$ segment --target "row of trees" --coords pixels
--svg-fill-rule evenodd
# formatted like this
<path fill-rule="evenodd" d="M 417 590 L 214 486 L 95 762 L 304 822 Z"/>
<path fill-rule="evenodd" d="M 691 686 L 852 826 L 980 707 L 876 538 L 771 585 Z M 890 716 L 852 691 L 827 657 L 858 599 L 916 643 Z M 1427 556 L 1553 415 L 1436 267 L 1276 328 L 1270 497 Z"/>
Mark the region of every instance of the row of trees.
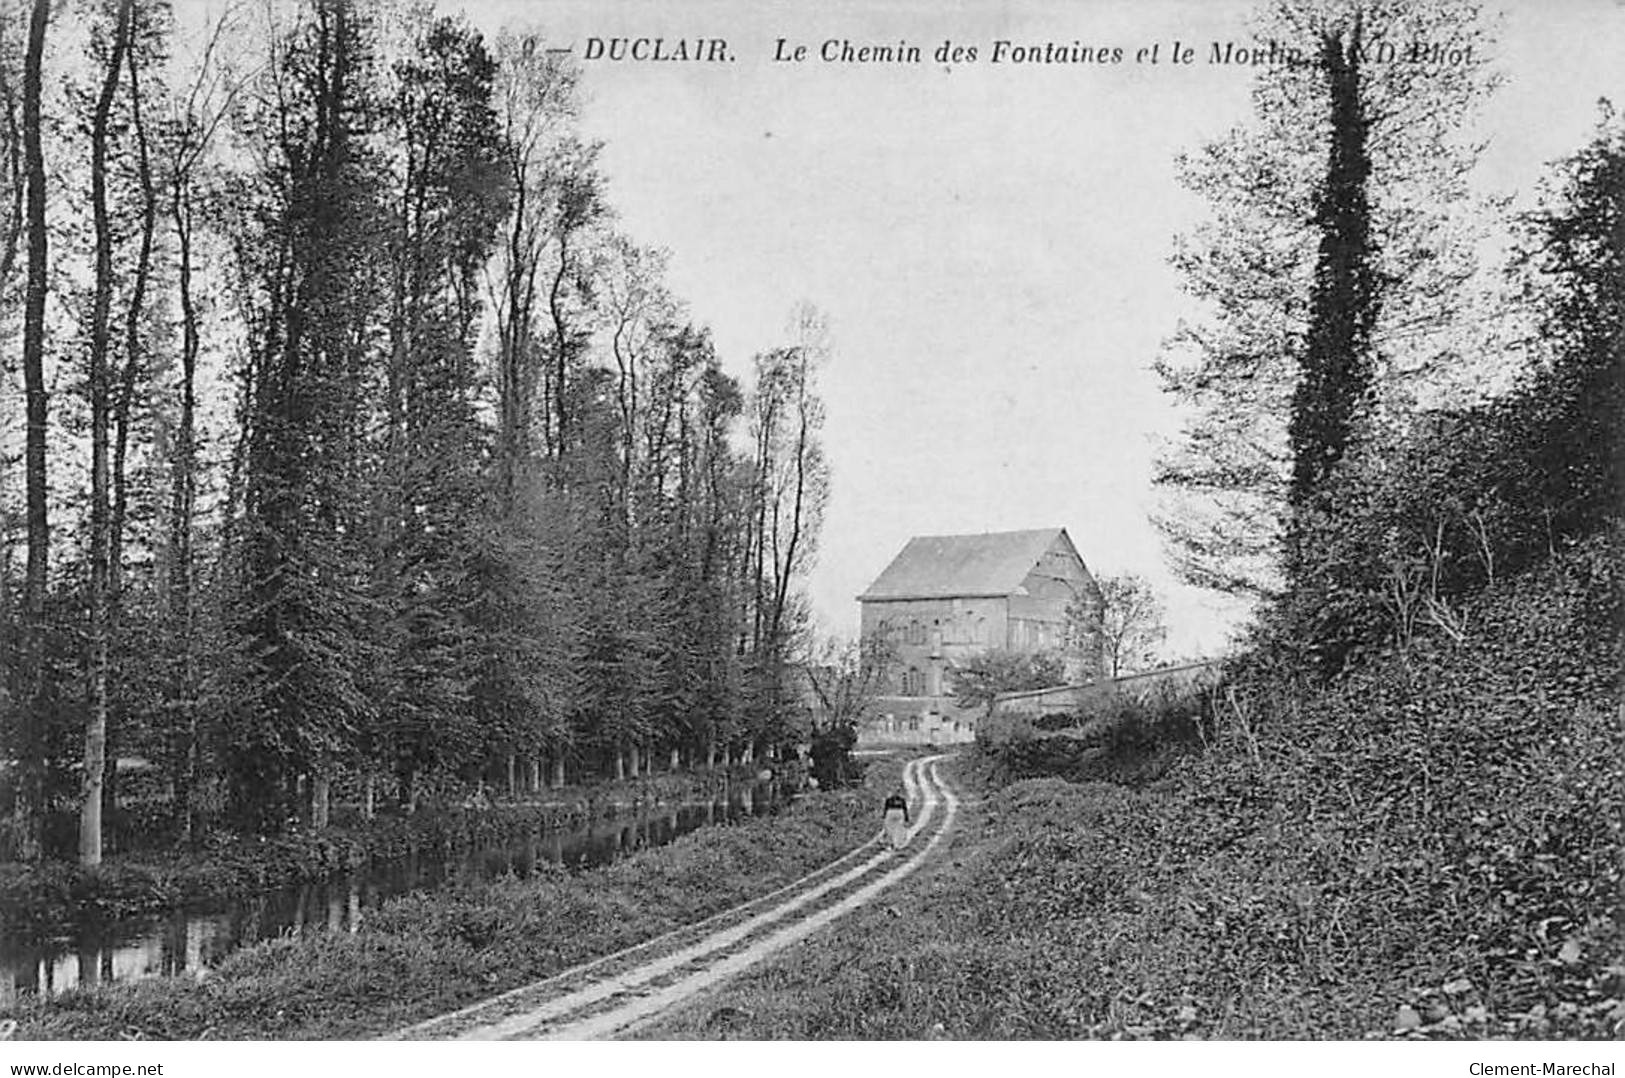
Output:
<path fill-rule="evenodd" d="M 114 757 L 145 758 L 162 781 L 141 791 L 181 838 L 220 824 L 273 833 L 298 817 L 323 827 L 336 784 L 367 804 L 388 796 L 408 807 L 441 784 L 498 781 L 517 791 L 585 773 L 622 777 L 656 766 L 704 765 L 776 746 L 792 736 L 798 702 L 784 680 L 805 620 L 798 583 L 813 558 L 827 485 L 816 377 L 830 346 L 817 312 L 798 311 L 783 346 L 755 357 L 748 384 L 730 374 L 664 282 L 665 257 L 619 232 L 593 144 L 579 134 L 577 71 L 536 32 L 504 32 L 491 42 L 458 18 L 330 0 L 237 13 L 207 27 L 179 27 L 165 0 L 100 0 L 71 15 L 38 0 L 0 14 L 0 175 L 9 212 L 0 251 L 0 316 L 7 339 L 21 342 L 22 431 L 8 402 L 0 496 L 0 595 L 10 847 L 24 859 L 41 856 L 52 811 L 78 806 L 81 860 L 94 864 L 105 844 L 99 814 L 121 807 Z M 26 287 L 14 281 L 17 250 L 26 250 Z M 8 367 L 5 400 L 20 397 Z"/>
<path fill-rule="evenodd" d="M 1625 127 L 1605 103 L 1594 141 L 1560 167 L 1541 208 L 1514 221 L 1518 254 L 1504 277 L 1486 273 L 1474 256 L 1506 207 L 1472 197 L 1468 178 L 1478 147 L 1469 136 L 1471 115 L 1493 87 L 1483 18 L 1470 0 L 1308 2 L 1275 0 L 1261 14 L 1260 34 L 1301 46 L 1306 61 L 1267 72 L 1256 82 L 1254 121 L 1183 161 L 1186 183 L 1214 203 L 1212 220 L 1181 243 L 1174 261 L 1209 314 L 1180 327 L 1160 367 L 1167 387 L 1190 411 L 1184 437 L 1164 458 L 1159 478 L 1172 497 L 1164 526 L 1187 580 L 1263 598 L 1265 638 L 1301 669 L 1333 674 L 1366 650 L 1405 643 L 1424 626 L 1458 633 L 1458 599 L 1606 525 L 1621 504 L 1622 308 L 1625 265 Z M 1377 62 L 1379 43 L 1416 40 L 1472 44 L 1473 62 L 1448 66 Z"/>

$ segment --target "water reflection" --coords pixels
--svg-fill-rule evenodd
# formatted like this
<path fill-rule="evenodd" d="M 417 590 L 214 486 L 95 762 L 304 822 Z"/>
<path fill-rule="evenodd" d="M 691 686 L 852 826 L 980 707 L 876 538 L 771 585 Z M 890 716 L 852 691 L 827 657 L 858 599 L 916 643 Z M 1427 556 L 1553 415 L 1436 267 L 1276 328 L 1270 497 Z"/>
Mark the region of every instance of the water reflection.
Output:
<path fill-rule="evenodd" d="M 703 826 L 771 813 L 782 801 L 779 789 L 773 785 L 737 788 L 714 802 L 662 808 L 649 814 L 598 821 L 572 828 L 533 832 L 505 844 L 452 853 L 419 849 L 401 858 L 323 880 L 256 894 L 228 906 L 84 925 L 73 937 L 29 943 L 0 940 L 0 1004 L 7 1004 L 22 994 L 57 994 L 78 986 L 165 976 L 198 975 L 232 951 L 262 939 L 327 931 L 355 931 L 365 912 L 400 894 L 435 889 L 453 882 L 513 876 L 524 879 L 545 863 L 577 870 L 601 867 L 638 849 L 662 845 Z"/>

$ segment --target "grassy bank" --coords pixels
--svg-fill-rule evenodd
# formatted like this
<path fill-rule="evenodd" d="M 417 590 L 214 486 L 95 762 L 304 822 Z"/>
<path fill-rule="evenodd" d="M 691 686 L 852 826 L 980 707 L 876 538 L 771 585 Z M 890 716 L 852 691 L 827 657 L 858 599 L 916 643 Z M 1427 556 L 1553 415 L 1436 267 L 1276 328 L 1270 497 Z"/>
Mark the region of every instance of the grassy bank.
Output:
<path fill-rule="evenodd" d="M 92 871 L 71 862 L 50 862 L 36 866 L 0 864 L 0 932 L 12 938 L 39 938 L 91 920 L 109 920 L 222 899 L 322 878 L 372 861 L 400 858 L 415 850 L 454 850 L 499 842 L 543 828 L 556 828 L 646 807 L 712 796 L 731 780 L 727 771 L 654 775 L 634 780 L 553 790 L 527 801 L 478 809 L 428 807 L 413 815 L 382 815 L 365 822 L 353 811 L 322 832 L 303 831 L 270 840 L 213 834 L 195 850 L 141 851 L 111 857 Z M 732 775 L 734 781 L 747 781 L 753 770 Z"/>
<path fill-rule="evenodd" d="M 1621 561 L 1617 543 L 1597 542 L 1532 575 L 1498 585 L 1463 612 L 1464 636 L 1423 641 L 1406 653 L 1374 656 L 1336 684 L 1312 689 L 1265 681 L 1229 704 L 1208 748 L 1160 754 L 1157 775 L 1140 784 L 1037 778 L 1000 786 L 986 764 L 985 803 L 971 809 L 947 860 L 804 948 L 652 1035 L 832 1038 L 1307 1038 L 1424 1037 L 1611 1038 L 1625 1030 L 1625 916 L 1621 907 L 1625 782 L 1618 687 Z"/>
<path fill-rule="evenodd" d="M 897 779 L 902 761 L 887 758 L 870 762 L 862 788 L 804 797 L 779 814 L 697 831 L 663 847 L 637 853 L 606 868 L 572 875 L 552 866 L 523 881 L 506 879 L 394 900 L 367 918 L 357 932 L 272 940 L 234 953 L 202 980 L 171 979 L 91 988 L 44 1002 L 26 1001 L 8 1014 L 19 1021 L 18 1039 L 357 1038 L 377 1034 L 469 1003 L 688 923 L 784 884 L 866 840 L 875 829 L 880 799 Z"/>

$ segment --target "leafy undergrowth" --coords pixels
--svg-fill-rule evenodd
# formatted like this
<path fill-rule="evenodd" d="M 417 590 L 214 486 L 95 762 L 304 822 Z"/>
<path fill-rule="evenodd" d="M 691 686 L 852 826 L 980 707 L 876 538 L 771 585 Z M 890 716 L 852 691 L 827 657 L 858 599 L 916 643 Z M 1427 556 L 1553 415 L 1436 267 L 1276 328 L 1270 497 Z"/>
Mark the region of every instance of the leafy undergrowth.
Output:
<path fill-rule="evenodd" d="M 993 794 L 957 841 L 948 863 L 708 1004 L 649 1035 L 820 1038 L 1612 1038 L 1625 1031 L 1625 917 L 1621 905 L 1625 817 L 1624 715 L 1619 702 L 1621 553 L 1617 541 L 1598 540 L 1541 571 L 1497 587 L 1465 612 L 1466 636 L 1418 642 L 1408 654 L 1376 658 L 1331 687 L 1302 693 L 1266 683 L 1235 697 L 1214 746 L 1176 759 L 1164 776 L 1141 787 L 1050 778 L 1019 781 Z"/>
<path fill-rule="evenodd" d="M 460 849 L 501 841 L 541 827 L 557 827 L 643 805 L 678 800 L 726 783 L 727 774 L 720 772 L 649 776 L 642 779 L 555 791 L 536 803 L 501 804 L 485 809 L 430 809 L 411 816 L 381 816 L 367 824 L 358 819 L 320 832 L 297 832 L 271 840 L 214 834 L 198 850 L 144 851 L 111 857 L 96 869 L 88 870 L 70 862 L 49 862 L 39 866 L 0 865 L 0 933 L 12 938 L 36 938 L 93 920 L 111 920 L 320 878 L 376 860 L 402 857 L 416 849 Z"/>
<path fill-rule="evenodd" d="M 698 830 L 669 845 L 641 852 L 600 870 L 571 875 L 553 866 L 523 881 L 508 879 L 395 899 L 373 914 L 352 934 L 328 933 L 270 941 L 236 952 L 200 980 L 175 978 L 89 988 L 48 1001 L 21 1001 L 8 1014 L 18 1020 L 17 1039 L 177 1039 L 352 1038 L 382 1033 L 548 975 L 578 962 L 627 946 L 779 887 L 838 856 L 872 835 L 881 798 L 897 781 L 901 760 L 889 758 L 871 763 L 859 789 L 804 797 L 777 815 Z"/>
<path fill-rule="evenodd" d="M 1200 749 L 1204 716 L 1210 702 L 1205 687 L 1169 685 L 1162 691 L 1144 697 L 1123 693 L 1092 698 L 1080 713 L 1050 717 L 1033 722 L 1021 717 L 997 717 L 978 730 L 977 745 L 997 782 L 1006 783 L 1034 777 L 1061 777 L 1076 781 L 1101 780 L 1138 788 L 1165 775 L 1179 757 Z"/>

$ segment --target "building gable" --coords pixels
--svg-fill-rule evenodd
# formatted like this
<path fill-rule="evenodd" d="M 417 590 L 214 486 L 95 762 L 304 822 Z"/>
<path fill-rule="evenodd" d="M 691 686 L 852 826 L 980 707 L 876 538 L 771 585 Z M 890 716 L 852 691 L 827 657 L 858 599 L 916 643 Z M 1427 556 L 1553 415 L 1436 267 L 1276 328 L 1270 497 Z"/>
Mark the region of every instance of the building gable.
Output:
<path fill-rule="evenodd" d="M 1094 589 L 1093 580 L 1063 528 L 1034 563 L 1023 578 L 1017 594 L 1044 600 L 1068 603 L 1079 594 Z"/>

